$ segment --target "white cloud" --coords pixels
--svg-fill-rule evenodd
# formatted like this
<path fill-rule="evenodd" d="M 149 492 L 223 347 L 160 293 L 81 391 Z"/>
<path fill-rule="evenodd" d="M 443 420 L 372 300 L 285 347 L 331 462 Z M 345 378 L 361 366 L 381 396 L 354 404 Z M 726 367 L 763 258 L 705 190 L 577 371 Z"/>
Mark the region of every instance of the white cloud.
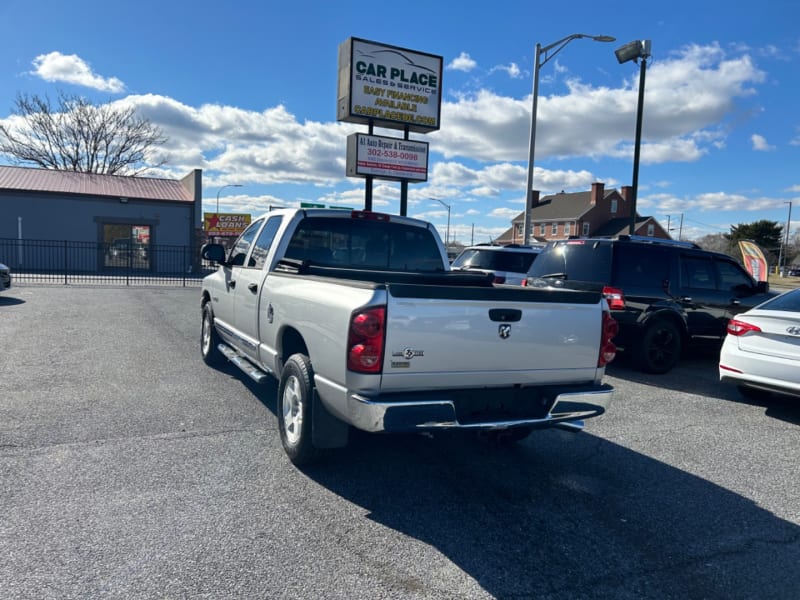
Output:
<path fill-rule="evenodd" d="M 472 70 L 477 66 L 477 62 L 471 58 L 469 54 L 462 51 L 459 56 L 451 61 L 446 68 L 450 70 L 454 70 L 468 72 Z"/>
<path fill-rule="evenodd" d="M 687 46 L 676 54 L 653 63 L 648 68 L 644 101 L 642 161 L 656 163 L 668 161 L 696 161 L 706 153 L 724 146 L 726 133 L 722 126 L 723 120 L 735 110 L 737 100 L 753 96 L 753 85 L 764 81 L 765 76 L 747 55 L 729 57 L 715 44 L 706 46 Z M 538 96 L 535 150 L 538 161 L 547 157 L 604 156 L 619 157 L 632 156 L 638 98 L 638 74 L 634 74 L 618 89 L 590 86 L 575 78 L 567 79 L 567 93 Z M 502 96 L 486 89 L 442 104 L 442 130 L 429 136 L 448 158 L 469 157 L 479 160 L 523 161 L 527 155 L 531 113 L 531 97 L 517 98 Z"/>
<path fill-rule="evenodd" d="M 758 134 L 754 134 L 750 137 L 753 149 L 757 151 L 770 151 L 775 149 L 775 147 L 769 144 L 764 136 Z"/>
<path fill-rule="evenodd" d="M 513 62 L 507 65 L 498 65 L 494 67 L 490 70 L 490 74 L 498 71 L 502 71 L 507 73 L 507 75 L 513 79 L 517 79 L 521 78 L 523 74 L 519 67 L 516 63 Z"/>
<path fill-rule="evenodd" d="M 206 185 L 212 187 L 234 172 L 237 182 L 257 184 L 311 184 L 319 188 L 327 203 L 359 206 L 363 200 L 362 182 L 345 177 L 343 141 L 349 133 L 364 130 L 356 125 L 337 122 L 301 121 L 283 104 L 256 110 L 213 104 L 190 106 L 168 97 L 150 94 L 129 96 L 116 102 L 137 107 L 137 111 L 163 130 L 169 140 L 160 150 L 173 170 L 172 175 L 181 177 L 192 168 L 204 168 Z M 484 90 L 442 102 L 442 129 L 425 136 L 433 154 L 425 194 L 410 187 L 409 203 L 422 201 L 422 196 L 438 197 L 449 203 L 480 198 L 490 215 L 518 214 L 524 202 L 530 122 L 531 96 L 516 98 Z M 689 48 L 649 65 L 645 100 L 642 163 L 694 161 L 725 146 L 725 119 L 737 109 L 734 103 L 753 94 L 752 86 L 764 79 L 747 56 L 729 58 L 716 45 Z M 634 74 L 618 88 L 590 86 L 575 78 L 567 79 L 564 93 L 540 96 L 537 123 L 535 185 L 544 194 L 588 189 L 593 181 L 604 180 L 607 188 L 617 184 L 612 179 L 588 170 L 541 168 L 545 159 L 557 157 L 631 158 L 639 84 Z M 761 204 L 748 197 L 726 196 L 715 202 L 713 196 L 692 198 L 702 210 L 731 210 L 740 204 L 750 209 Z M 375 207 L 397 206 L 399 187 L 392 183 L 372 188 Z M 650 196 L 654 206 L 669 206 L 669 212 L 680 212 L 687 199 Z M 465 64 L 472 60 L 464 52 L 458 59 Z"/>
<path fill-rule="evenodd" d="M 682 212 L 694 211 L 714 213 L 743 211 L 754 212 L 773 210 L 785 202 L 779 199 L 761 196 L 755 196 L 722 192 L 708 192 L 686 197 L 679 197 L 668 194 L 652 194 L 640 199 L 639 204 L 652 209 L 655 214 L 678 214 Z"/>
<path fill-rule="evenodd" d="M 87 87 L 105 92 L 120 93 L 125 90 L 125 85 L 121 80 L 115 77 L 104 78 L 94 73 L 88 63 L 76 55 L 66 55 L 56 51 L 37 56 L 33 62 L 35 69 L 32 73 L 49 82 L 62 82 Z"/>

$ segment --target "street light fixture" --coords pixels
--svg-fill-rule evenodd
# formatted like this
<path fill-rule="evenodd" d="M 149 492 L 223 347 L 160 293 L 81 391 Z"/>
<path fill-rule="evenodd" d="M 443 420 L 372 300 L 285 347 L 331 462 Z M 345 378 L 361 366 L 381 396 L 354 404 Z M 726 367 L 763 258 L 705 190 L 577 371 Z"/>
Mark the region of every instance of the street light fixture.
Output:
<path fill-rule="evenodd" d="M 589 35 L 577 33 L 570 35 L 544 47 L 538 42 L 535 47 L 532 101 L 531 124 L 529 143 L 528 168 L 523 230 L 523 244 L 528 244 L 530 233 L 530 212 L 533 190 L 533 180 L 537 113 L 539 74 L 540 67 L 545 64 L 570 42 L 576 39 L 585 38 L 600 42 L 614 42 L 616 38 L 605 35 Z"/>
<path fill-rule="evenodd" d="M 220 192 L 224 189 L 230 187 L 242 187 L 242 184 L 227 184 L 221 187 L 220 187 L 217 193 L 216 202 L 216 214 L 218 217 L 219 213 L 219 204 Z"/>
<path fill-rule="evenodd" d="M 634 154 L 632 188 L 632 199 L 629 229 L 629 234 L 634 236 L 636 223 L 636 205 L 638 193 L 638 177 L 643 109 L 646 66 L 647 58 L 651 57 L 651 40 L 635 40 L 620 47 L 615 52 L 618 62 L 622 64 L 631 60 L 638 63 L 641 58 L 636 128 Z"/>
<path fill-rule="evenodd" d="M 447 224 L 446 235 L 445 246 L 447 250 L 449 243 L 450 216 L 451 209 L 450 205 L 437 198 L 430 198 L 428 199 L 436 201 L 444 206 L 447 210 Z"/>

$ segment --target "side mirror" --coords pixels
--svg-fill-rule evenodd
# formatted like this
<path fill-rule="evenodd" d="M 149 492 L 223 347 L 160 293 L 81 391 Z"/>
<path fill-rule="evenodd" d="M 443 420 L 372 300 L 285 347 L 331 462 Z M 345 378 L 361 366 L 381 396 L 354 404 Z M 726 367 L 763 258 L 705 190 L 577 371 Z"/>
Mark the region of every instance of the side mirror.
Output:
<path fill-rule="evenodd" d="M 201 257 L 206 260 L 221 264 L 225 264 L 225 247 L 220 244 L 212 243 L 204 245 L 201 250 Z"/>
<path fill-rule="evenodd" d="M 761 294 L 765 293 L 769 291 L 769 285 L 768 281 L 758 281 L 756 285 L 756 292 Z"/>

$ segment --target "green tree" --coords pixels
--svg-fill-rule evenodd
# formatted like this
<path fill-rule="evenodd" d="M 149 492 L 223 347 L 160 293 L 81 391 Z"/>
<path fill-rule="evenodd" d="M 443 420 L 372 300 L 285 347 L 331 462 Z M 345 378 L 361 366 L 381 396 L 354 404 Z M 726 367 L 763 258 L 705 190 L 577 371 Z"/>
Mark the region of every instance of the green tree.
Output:
<path fill-rule="evenodd" d="M 135 108 L 106 104 L 96 105 L 82 97 L 59 93 L 57 106 L 53 105 L 48 97 L 18 94 L 12 112 L 14 116 L 0 124 L 0 154 L 7 155 L 13 164 L 32 165 L 43 168 L 101 174 L 138 175 L 152 168 L 164 165 L 165 161 L 151 161 L 147 158 L 158 146 L 166 142 L 161 130 L 147 119 L 136 115 Z"/>
<path fill-rule="evenodd" d="M 749 240 L 754 242 L 762 249 L 771 265 L 776 263 L 783 239 L 783 226 L 777 222 L 766 220 L 761 220 L 753 223 L 731 226 L 731 232 L 725 235 L 734 245 L 741 240 Z"/>

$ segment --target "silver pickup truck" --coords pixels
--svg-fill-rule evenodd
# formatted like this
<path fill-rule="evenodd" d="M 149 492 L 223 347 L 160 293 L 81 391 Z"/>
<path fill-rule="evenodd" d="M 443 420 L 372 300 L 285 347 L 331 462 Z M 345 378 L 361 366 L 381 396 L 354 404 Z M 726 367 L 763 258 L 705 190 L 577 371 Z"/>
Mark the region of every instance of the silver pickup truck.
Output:
<path fill-rule="evenodd" d="M 369 432 L 418 432 L 457 428 L 481 431 L 519 441 L 536 428 L 557 426 L 580 431 L 584 419 L 604 413 L 614 390 L 602 382 L 606 364 L 614 358 L 616 325 L 600 292 L 528 288 L 492 284 L 492 274 L 450 271 L 443 244 L 432 225 L 420 220 L 365 211 L 277 209 L 255 219 L 227 252 L 220 244 L 205 245 L 201 256 L 219 267 L 203 280 L 201 352 L 205 363 L 217 367 L 229 360 L 257 382 L 272 376 L 278 380 L 277 417 L 283 447 L 295 465 L 307 464 L 319 456 L 321 449 L 346 446 L 350 426 Z"/>

